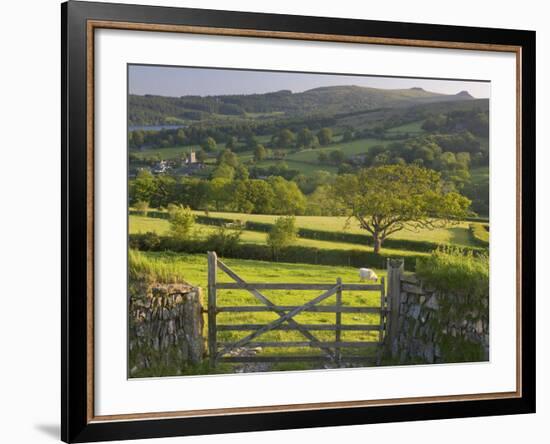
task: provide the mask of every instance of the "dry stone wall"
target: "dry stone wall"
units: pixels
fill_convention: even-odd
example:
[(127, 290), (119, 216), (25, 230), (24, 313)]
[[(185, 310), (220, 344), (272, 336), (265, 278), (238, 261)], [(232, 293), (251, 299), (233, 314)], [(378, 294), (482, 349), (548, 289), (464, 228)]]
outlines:
[(155, 367), (169, 368), (177, 374), (178, 370), (190, 365), (197, 365), (203, 360), (205, 353), (205, 343), (203, 335), (204, 322), (201, 289), (181, 284), (150, 284), (142, 283), (134, 285), (131, 289), (129, 308), (129, 337), (130, 375), (136, 374), (140, 370)]
[(387, 355), (394, 361), (402, 364), (413, 363), (486, 362), (489, 358), (489, 301), (479, 299), (467, 294), (448, 294), (426, 286), (412, 273), (405, 274), (401, 261), (391, 260), (388, 264), (388, 271), (390, 316), (386, 340)]

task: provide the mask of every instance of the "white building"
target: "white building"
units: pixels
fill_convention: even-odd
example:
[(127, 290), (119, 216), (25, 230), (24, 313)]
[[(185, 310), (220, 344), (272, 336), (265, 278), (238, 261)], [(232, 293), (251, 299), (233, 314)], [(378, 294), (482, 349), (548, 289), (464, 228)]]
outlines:
[(153, 167), (152, 171), (154, 174), (158, 174), (165, 173), (169, 167), (167, 161), (163, 160), (161, 160), (158, 164)]

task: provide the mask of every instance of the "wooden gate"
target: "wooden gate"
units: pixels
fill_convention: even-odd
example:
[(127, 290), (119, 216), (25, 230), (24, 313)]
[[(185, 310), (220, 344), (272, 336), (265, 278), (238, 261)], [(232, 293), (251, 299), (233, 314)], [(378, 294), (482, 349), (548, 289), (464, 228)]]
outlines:
[[(365, 360), (365, 357), (343, 356), (342, 350), (348, 348), (376, 347), (381, 352), (385, 334), (387, 314), (387, 301), (384, 278), (382, 276), (380, 284), (345, 284), (339, 277), (334, 284), (320, 283), (250, 283), (245, 281), (218, 258), (215, 252), (208, 252), (208, 343), (210, 366), (215, 367), (218, 362), (278, 362), (329, 361), (339, 366), (344, 362)], [(242, 347), (316, 347), (323, 353), (317, 356), (226, 356), (229, 352)], [(323, 291), (318, 296), (300, 305), (282, 306), (274, 304), (259, 290), (294, 290), (299, 291), (312, 290)], [(265, 324), (217, 324), (218, 313), (242, 313), (244, 312), (272, 312), (278, 315), (277, 319)], [(217, 294), (219, 290), (245, 290), (252, 294), (261, 304), (249, 306), (221, 306), (217, 304)], [(380, 307), (365, 306), (345, 306), (342, 302), (342, 291), (376, 291), (380, 293)], [(306, 312), (335, 313), (334, 324), (304, 324), (294, 320), (297, 315)], [(304, 337), (305, 341), (258, 341), (258, 337), (271, 330), (297, 331)], [(375, 324), (354, 324), (346, 325), (342, 323), (342, 313), (373, 313), (379, 315), (379, 322)], [(342, 331), (378, 331), (377, 341), (341, 341)], [(234, 342), (218, 342), (218, 331), (247, 331), (251, 333)], [(311, 331), (334, 331), (334, 341), (321, 341)], [(217, 281), (217, 272), (218, 268), (231, 278), (234, 282), (222, 283)], [(335, 305), (318, 305), (331, 297), (335, 298)]]

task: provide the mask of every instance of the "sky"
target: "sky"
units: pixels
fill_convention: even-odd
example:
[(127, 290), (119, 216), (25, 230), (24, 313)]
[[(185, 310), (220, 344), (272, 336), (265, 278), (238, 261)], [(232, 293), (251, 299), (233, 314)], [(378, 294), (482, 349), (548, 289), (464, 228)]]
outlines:
[(299, 92), (323, 86), (352, 85), (388, 89), (404, 89), (414, 87), (419, 87), (432, 92), (452, 94), (465, 90), (477, 98), (488, 98), (490, 94), (490, 83), (481, 81), (452, 80), (348, 75), (242, 70), (207, 68), (174, 67), (150, 65), (129, 65), (129, 94), (143, 95), (147, 94), (177, 97), (188, 95), (197, 95), (202, 96), (213, 95), (266, 93), (285, 89), (294, 92)]

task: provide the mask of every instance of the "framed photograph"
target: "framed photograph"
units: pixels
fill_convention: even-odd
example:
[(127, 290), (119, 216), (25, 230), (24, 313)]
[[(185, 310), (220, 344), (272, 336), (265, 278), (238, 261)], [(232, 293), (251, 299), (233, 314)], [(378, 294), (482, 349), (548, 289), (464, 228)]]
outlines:
[(535, 412), (535, 32), (526, 31), (67, 1), (62, 6), (62, 254), (62, 440), (81, 442), (527, 413)]

